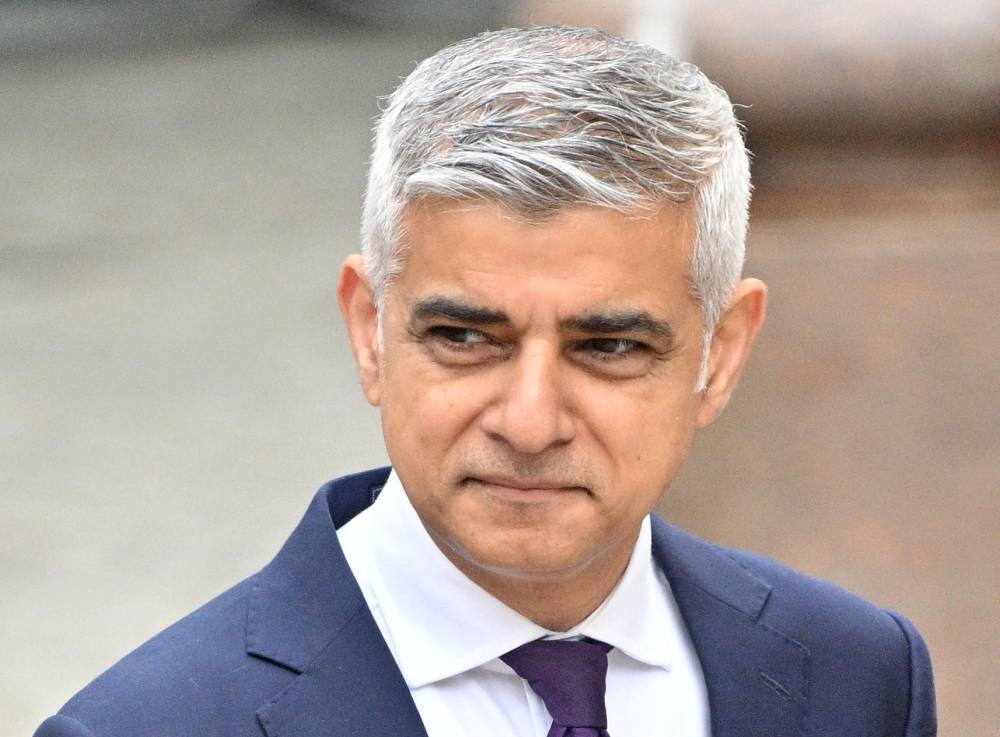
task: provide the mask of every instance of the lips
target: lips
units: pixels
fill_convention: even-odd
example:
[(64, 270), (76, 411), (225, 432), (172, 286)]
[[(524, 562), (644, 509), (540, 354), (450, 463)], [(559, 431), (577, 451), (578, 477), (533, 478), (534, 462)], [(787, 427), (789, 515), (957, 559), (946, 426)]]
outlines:
[(466, 478), (467, 482), (510, 490), (515, 493), (554, 492), (580, 491), (584, 488), (571, 482), (559, 480), (539, 479), (530, 479), (515, 477), (488, 475), (472, 476)]

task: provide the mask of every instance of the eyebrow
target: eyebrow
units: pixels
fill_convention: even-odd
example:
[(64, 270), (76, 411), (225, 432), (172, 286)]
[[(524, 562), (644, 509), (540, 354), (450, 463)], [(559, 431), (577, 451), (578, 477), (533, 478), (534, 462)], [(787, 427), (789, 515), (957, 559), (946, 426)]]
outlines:
[(510, 325), (512, 320), (504, 313), (499, 311), (481, 307), (455, 299), (441, 296), (433, 296), (416, 302), (411, 309), (411, 322), (431, 320), (437, 318), (447, 319), (461, 323), (481, 325)]
[(670, 342), (674, 341), (676, 337), (674, 329), (668, 322), (655, 318), (646, 311), (636, 310), (593, 313), (570, 317), (563, 321), (563, 327), (581, 332), (597, 334), (618, 333), (642, 333), (666, 339)]
[[(666, 339), (670, 344), (676, 340), (676, 333), (669, 322), (655, 318), (648, 312), (641, 310), (621, 310), (606, 312), (593, 312), (566, 318), (560, 325), (561, 329), (593, 334), (605, 334), (622, 333), (645, 334)], [(441, 296), (433, 296), (417, 301), (411, 309), (411, 323), (435, 319), (446, 319), (461, 323), (476, 325), (497, 325), (508, 326), (513, 323), (504, 312), (471, 304), (458, 299)]]

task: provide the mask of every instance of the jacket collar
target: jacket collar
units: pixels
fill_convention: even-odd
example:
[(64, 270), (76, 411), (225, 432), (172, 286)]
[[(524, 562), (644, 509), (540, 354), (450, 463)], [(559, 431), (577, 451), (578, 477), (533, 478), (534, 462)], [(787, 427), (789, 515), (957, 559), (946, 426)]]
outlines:
[[(247, 619), (246, 648), (249, 654), (266, 659), (300, 674), (291, 685), (258, 711), (258, 717), (269, 737), (294, 737), (323, 734), (332, 737), (397, 736), (427, 737), (407, 686), (367, 607), (336, 538), (335, 529), (372, 503), (386, 481), (389, 469), (385, 468), (341, 478), (322, 487), (294, 532), (273, 561), (255, 577)], [(771, 592), (769, 585), (746, 570), (726, 552), (670, 525), (653, 515), (653, 554), (667, 577), (700, 659), (708, 690), (713, 737), (733, 737), (750, 733), (784, 737), (802, 734), (806, 702), (808, 654), (803, 646), (760, 621)]]

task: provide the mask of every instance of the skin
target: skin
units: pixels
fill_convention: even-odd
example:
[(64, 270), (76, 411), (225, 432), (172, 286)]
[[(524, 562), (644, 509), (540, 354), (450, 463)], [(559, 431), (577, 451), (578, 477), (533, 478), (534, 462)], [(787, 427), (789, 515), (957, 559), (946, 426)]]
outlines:
[(607, 597), (626, 567), (642, 521), (684, 464), (695, 429), (711, 423), (728, 402), (765, 313), (766, 287), (755, 278), (740, 281), (712, 341), (708, 387), (696, 394), (704, 318), (688, 287), (688, 262), (693, 241), (693, 209), (671, 203), (641, 219), (593, 207), (572, 207), (541, 223), (528, 223), (497, 204), (428, 199), (409, 204), (404, 213), (406, 261), (386, 295), (380, 348), (375, 304), (360, 255), (350, 256), (342, 266), (338, 295), (366, 399), (379, 408), (389, 456), (425, 528), (443, 553), (474, 582), (517, 611), (548, 629), (565, 630), (580, 622)]

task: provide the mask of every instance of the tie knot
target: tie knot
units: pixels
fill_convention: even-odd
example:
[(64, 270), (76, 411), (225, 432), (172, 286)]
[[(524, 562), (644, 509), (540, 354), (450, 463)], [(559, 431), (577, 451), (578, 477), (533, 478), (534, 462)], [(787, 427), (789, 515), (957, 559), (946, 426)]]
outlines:
[[(605, 682), (608, 666), (607, 655), (611, 645), (591, 639), (577, 640), (537, 640), (521, 646), (501, 656), (502, 660), (527, 682), (543, 701), (553, 719), (553, 733), (564, 734), (571, 728), (592, 728), (590, 734), (601, 735), (607, 727), (605, 703)], [(582, 731), (573, 734), (588, 734)]]

